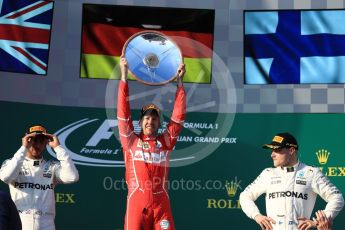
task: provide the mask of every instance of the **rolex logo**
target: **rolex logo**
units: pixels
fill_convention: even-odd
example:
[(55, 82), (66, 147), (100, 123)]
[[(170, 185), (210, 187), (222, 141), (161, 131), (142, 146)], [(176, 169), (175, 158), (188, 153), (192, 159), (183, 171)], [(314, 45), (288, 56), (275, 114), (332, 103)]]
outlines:
[(234, 178), (236, 179), (229, 182), (227, 180), (225, 185), (227, 192), (227, 193), (229, 196), (230, 197), (234, 197), (236, 194), (238, 188), (242, 188), (240, 186), (240, 182), (242, 181), (237, 182), (237, 177)]
[(316, 153), (319, 163), (322, 164), (322, 165), (327, 163), (329, 155), (330, 155), (330, 152), (324, 149), (321, 149), (316, 152)]

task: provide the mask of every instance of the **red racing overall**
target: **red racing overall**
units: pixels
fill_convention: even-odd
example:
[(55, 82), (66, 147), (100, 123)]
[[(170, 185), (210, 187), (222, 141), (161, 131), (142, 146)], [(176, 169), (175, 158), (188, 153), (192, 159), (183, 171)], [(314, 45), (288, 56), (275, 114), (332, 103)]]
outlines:
[(174, 109), (169, 123), (163, 133), (154, 138), (146, 137), (142, 132), (138, 135), (135, 133), (130, 115), (130, 109), (128, 97), (128, 84), (120, 80), (118, 95), (118, 102), (117, 115), (120, 138), (123, 150), (126, 170), (126, 181), (128, 189), (127, 202), (127, 206), (124, 230), (151, 230), (166, 229), (171, 230), (175, 229), (170, 204), (167, 188), (167, 184), (169, 168), (169, 155), (177, 141), (177, 138), (183, 127), (183, 123), (185, 118), (186, 105), (185, 92), (183, 86), (177, 87)]

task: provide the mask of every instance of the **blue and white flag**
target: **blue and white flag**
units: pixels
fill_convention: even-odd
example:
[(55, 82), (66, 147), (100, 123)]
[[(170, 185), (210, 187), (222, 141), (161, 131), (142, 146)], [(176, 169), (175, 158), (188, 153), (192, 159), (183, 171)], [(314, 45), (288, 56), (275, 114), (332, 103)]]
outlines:
[(289, 84), (312, 83), (345, 83), (345, 10), (283, 10), (279, 11), (245, 11), (244, 45), (245, 67), (245, 84)]
[(53, 1), (23, 0), (0, 0), (0, 71), (38, 74), (45, 75), (47, 71), (47, 67), (49, 51), (49, 47), (53, 10)]

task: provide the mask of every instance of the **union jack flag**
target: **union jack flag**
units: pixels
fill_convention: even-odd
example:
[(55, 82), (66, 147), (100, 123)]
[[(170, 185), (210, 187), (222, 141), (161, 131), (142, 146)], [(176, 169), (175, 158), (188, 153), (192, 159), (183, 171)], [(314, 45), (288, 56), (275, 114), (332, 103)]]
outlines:
[(45, 75), (47, 72), (47, 67), (49, 52), (49, 47), (53, 10), (53, 1), (23, 0), (0, 0), (0, 71), (14, 72)]

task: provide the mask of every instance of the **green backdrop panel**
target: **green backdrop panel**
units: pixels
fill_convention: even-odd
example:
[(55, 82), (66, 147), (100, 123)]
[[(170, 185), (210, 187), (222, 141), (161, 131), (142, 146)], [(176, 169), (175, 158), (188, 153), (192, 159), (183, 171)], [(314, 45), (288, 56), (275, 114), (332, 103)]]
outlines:
[[(233, 124), (228, 121), (229, 114), (202, 113), (188, 113), (185, 128), (181, 134), (175, 150), (172, 154), (172, 166), (185, 165), (181, 167), (171, 167), (169, 189), (173, 213), (177, 229), (259, 229), (255, 222), (247, 218), (241, 210), (238, 202), (239, 194), (264, 168), (272, 166), (270, 152), (261, 148), (262, 144), (269, 142), (275, 133), (288, 131), (295, 135), (300, 145), (300, 157), (303, 162), (320, 167), (340, 189), (344, 194), (345, 190), (345, 158), (342, 132), (345, 128), (345, 114), (236, 114)], [(56, 220), (57, 229), (71, 230), (76, 229), (123, 229), (126, 197), (122, 151), (116, 137), (117, 129), (114, 113), (108, 113), (103, 109), (61, 107), (4, 102), (0, 102), (1, 110), (1, 131), (0, 163), (12, 156), (21, 144), (21, 139), (27, 127), (34, 123), (44, 124), (49, 132), (59, 134), (60, 141), (71, 152), (80, 174), (80, 182), (70, 185), (59, 185), (56, 189), (57, 215)], [(335, 221), (334, 229), (340, 229), (345, 223), (345, 215), (342, 211)], [(264, 214), (264, 200), (262, 196), (257, 202)], [(321, 209), (325, 203), (318, 198), (315, 209)], [(7, 185), (1, 182), (0, 187), (8, 192)], [(318, 158), (316, 153), (321, 153), (329, 158)], [(133, 118), (138, 117), (140, 111), (133, 111)], [(54, 157), (47, 152), (45, 158)]]

